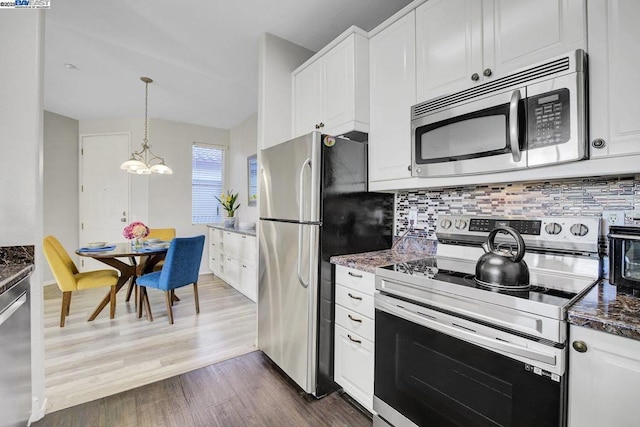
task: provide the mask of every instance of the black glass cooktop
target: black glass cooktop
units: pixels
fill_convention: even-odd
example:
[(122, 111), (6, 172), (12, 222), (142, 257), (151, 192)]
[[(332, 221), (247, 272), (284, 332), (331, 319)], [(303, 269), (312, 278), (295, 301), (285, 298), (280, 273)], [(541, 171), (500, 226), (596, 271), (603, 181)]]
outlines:
[(434, 281), (447, 284), (451, 284), (452, 288), (448, 289), (453, 293), (462, 294), (465, 288), (480, 290), (528, 300), (561, 307), (562, 307), (577, 294), (556, 289), (551, 284), (533, 283), (526, 289), (514, 289), (507, 286), (495, 287), (477, 283), (473, 274), (439, 268), (437, 257), (429, 258), (381, 267), (384, 269), (410, 275), (414, 278), (407, 281), (416, 283)]

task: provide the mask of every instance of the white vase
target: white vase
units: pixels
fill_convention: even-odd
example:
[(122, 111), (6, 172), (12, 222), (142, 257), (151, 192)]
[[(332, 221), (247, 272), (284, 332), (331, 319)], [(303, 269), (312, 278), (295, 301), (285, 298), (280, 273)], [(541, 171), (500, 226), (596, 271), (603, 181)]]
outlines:
[(233, 217), (225, 217), (224, 220), (224, 226), (228, 228), (235, 228), (236, 221), (236, 217), (235, 216)]

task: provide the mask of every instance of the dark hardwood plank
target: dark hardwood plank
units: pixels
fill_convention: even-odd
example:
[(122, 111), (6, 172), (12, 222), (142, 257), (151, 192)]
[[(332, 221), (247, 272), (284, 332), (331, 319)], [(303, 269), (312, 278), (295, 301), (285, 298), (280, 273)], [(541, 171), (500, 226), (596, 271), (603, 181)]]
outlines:
[(154, 427), (159, 426), (177, 427), (190, 426), (297, 426), (371, 426), (371, 420), (344, 400), (337, 392), (318, 400), (305, 398), (297, 387), (260, 351), (254, 352), (118, 394), (48, 414), (41, 421), (31, 424), (35, 427), (100, 426)]

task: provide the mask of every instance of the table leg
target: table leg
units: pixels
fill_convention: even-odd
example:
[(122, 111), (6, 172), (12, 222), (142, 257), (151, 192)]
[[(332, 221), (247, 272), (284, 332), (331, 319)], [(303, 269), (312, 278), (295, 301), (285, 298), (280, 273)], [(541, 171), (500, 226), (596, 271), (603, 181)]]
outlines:
[[(120, 276), (115, 286), (114, 299), (111, 310), (115, 316), (115, 294), (126, 284), (128, 280), (135, 276), (136, 272), (135, 266), (130, 265), (114, 258), (95, 258), (100, 261), (120, 271)], [(111, 302), (112, 294), (112, 289), (111, 288), (89, 318), (88, 321), (93, 321), (106, 306)]]

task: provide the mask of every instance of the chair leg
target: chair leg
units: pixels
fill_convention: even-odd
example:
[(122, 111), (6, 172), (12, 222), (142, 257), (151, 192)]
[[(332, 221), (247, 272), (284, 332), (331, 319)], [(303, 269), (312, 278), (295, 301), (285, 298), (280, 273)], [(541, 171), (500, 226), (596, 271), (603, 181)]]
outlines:
[(141, 289), (143, 289), (144, 296), (143, 296), (145, 304), (145, 308), (149, 319), (149, 321), (153, 321), (153, 318), (150, 306), (149, 298), (148, 297), (148, 293), (146, 287), (145, 287)]
[(196, 314), (199, 314), (199, 299), (198, 292), (197, 281), (193, 283), (194, 292), (195, 306), (196, 310)]
[(174, 324), (172, 309), (172, 303), (173, 305), (172, 298), (172, 291), (165, 291), (165, 297), (168, 315), (169, 321), (170, 324)]
[(129, 303), (130, 299), (133, 289), (134, 290), (135, 287), (137, 293), (137, 288), (135, 282), (135, 276), (131, 276), (133, 277), (130, 280), (129, 285), (128, 287), (125, 301)]
[(64, 327), (65, 325), (66, 316), (68, 316), (71, 296), (71, 291), (64, 291), (62, 297), (61, 308), (60, 327)]
[(142, 287), (138, 286), (136, 290), (136, 299), (137, 317), (140, 319), (142, 316), (143, 302), (144, 287)]
[(111, 285), (110, 298), (110, 319), (114, 319), (115, 318), (116, 304), (116, 287), (114, 284), (112, 287)]

